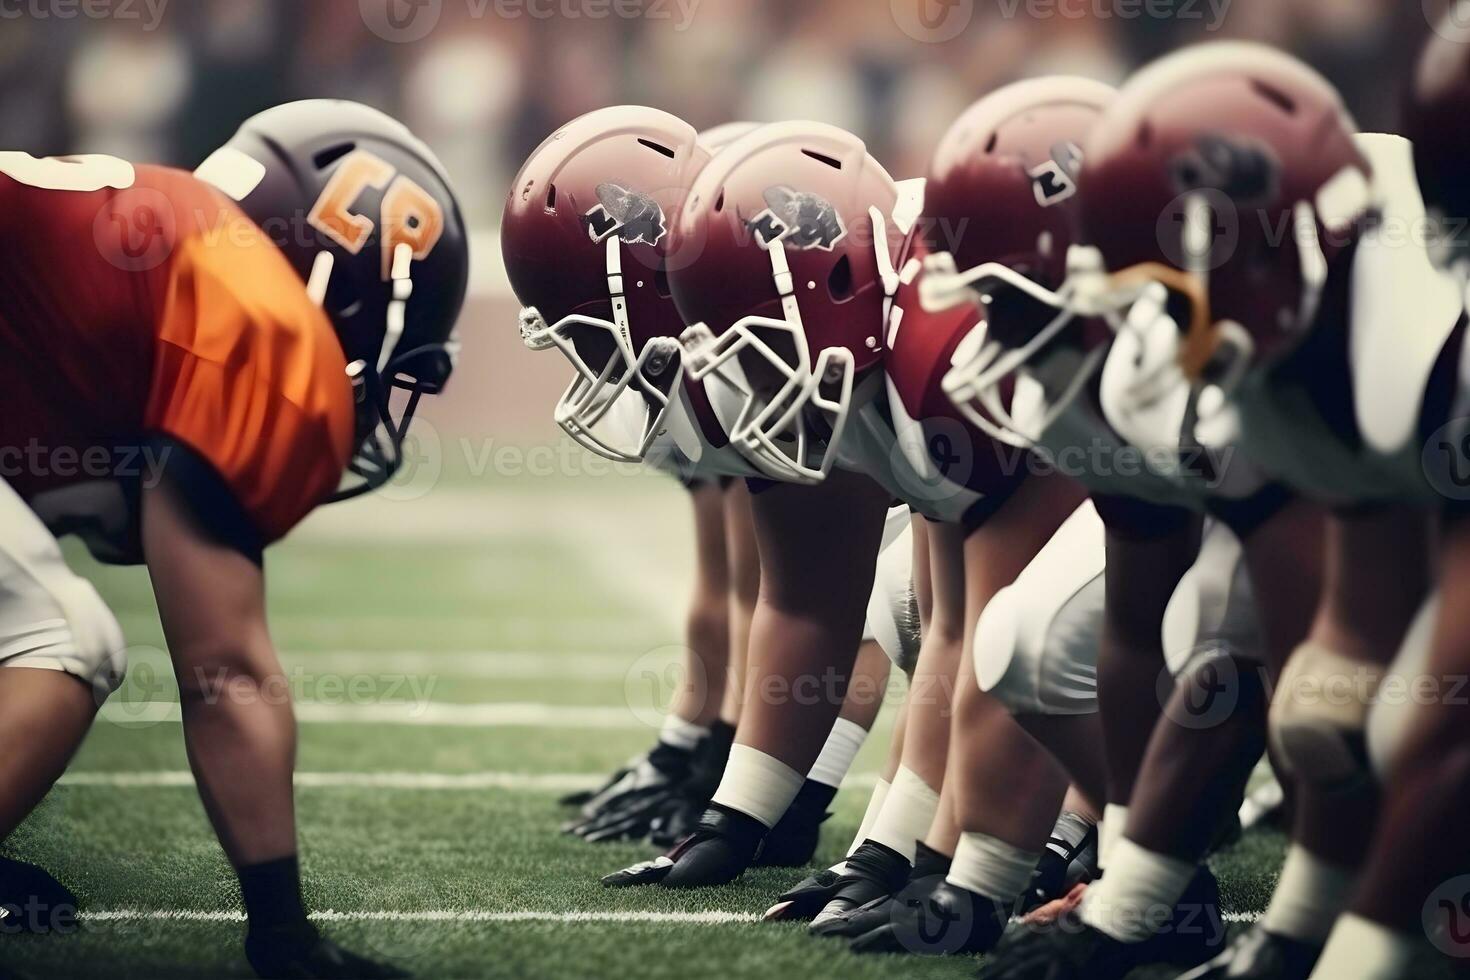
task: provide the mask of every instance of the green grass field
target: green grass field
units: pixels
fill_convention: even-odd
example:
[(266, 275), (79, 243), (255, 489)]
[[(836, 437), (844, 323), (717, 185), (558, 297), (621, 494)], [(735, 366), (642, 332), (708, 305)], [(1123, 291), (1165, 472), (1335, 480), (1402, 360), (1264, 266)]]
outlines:
[[(642, 845), (589, 845), (558, 833), (558, 794), (594, 779), (651, 742), (658, 692), (650, 681), (675, 655), (690, 566), (687, 504), (669, 480), (636, 477), (577, 482), (529, 479), (444, 487), (415, 502), (363, 502), (324, 511), (268, 558), (274, 626), (300, 705), (299, 820), (310, 905), (342, 942), (378, 952), (426, 977), (812, 977), (970, 976), (974, 962), (857, 958), (836, 942), (812, 940), (798, 927), (753, 921), (800, 872), (761, 870), (729, 888), (692, 893), (601, 889), (597, 877), (649, 853)], [(32, 977), (247, 977), (236, 888), (188, 777), (170, 677), (145, 573), (96, 567), (78, 555), (76, 566), (95, 579), (116, 610), (134, 647), (134, 670), (63, 782), (5, 847), (8, 854), (41, 863), (80, 893), (86, 917), (78, 935), (4, 938), (4, 961)], [(1264, 908), (1282, 844), (1275, 834), (1257, 832), (1217, 861), (1230, 911), (1249, 917)], [(893, 713), (887, 710), (826, 830), (819, 861), (835, 861), (855, 830)]]

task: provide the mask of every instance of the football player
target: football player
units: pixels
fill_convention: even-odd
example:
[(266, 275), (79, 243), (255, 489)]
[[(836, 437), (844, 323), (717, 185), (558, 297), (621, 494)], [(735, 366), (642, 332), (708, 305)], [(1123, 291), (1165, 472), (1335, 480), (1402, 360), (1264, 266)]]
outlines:
[[(1358, 763), (1368, 699), (1428, 587), (1424, 509), (1413, 504), (1402, 441), (1413, 434), (1421, 389), (1459, 315), (1457, 298), (1425, 277), (1425, 255), (1363, 234), (1371, 210), (1413, 220), (1413, 194), (1402, 193), (1407, 148), (1391, 138), (1357, 137), (1336, 93), (1314, 72), (1285, 55), (1258, 46), (1227, 44), (1190, 49), (1162, 60), (1134, 77), (1087, 141), (1079, 184), (1083, 234), (1109, 272), (1074, 282), (1085, 307), (1127, 313), (1108, 316), (1132, 368), (1112, 387), (1105, 371), (1101, 382), (1115, 425), (1142, 432), (1142, 442), (1178, 443), (1179, 426), (1154, 409), (1183, 378), (1197, 395), (1183, 428), (1186, 443), (1218, 451), (1237, 445), (1298, 493), (1335, 508), (1327, 524), (1323, 594), (1313, 623), (1283, 671), (1271, 707), (1271, 736), (1278, 758), (1297, 780), (1297, 825), (1281, 884), (1261, 925), (1197, 976), (1305, 976), (1320, 952), (1372, 823), (1373, 801)], [(1187, 787), (1198, 770), (1173, 709), (1154, 736), (1116, 864), (1081, 906), (1082, 929), (1020, 939), (990, 972), (1002, 977), (1116, 976), (1154, 936), (1148, 909), (1171, 906), (1194, 871), (1205, 833), (1181, 833), (1148, 813), (1179, 804), (1162, 789)], [(1263, 687), (1240, 670), (1228, 686), (1236, 695), (1230, 718), (1260, 716)], [(1388, 280), (1415, 289), (1412, 342), (1395, 329)], [(1298, 694), (1356, 675), (1365, 680), (1346, 702)], [(1250, 562), (1265, 627), (1278, 590), (1263, 587), (1271, 566)], [(1254, 753), (1237, 752), (1220, 760), (1238, 773)]]
[[(260, 976), (385, 977), (402, 973), (348, 952), (320, 935), (309, 919), (301, 895), (292, 789), (296, 736), (291, 707), (276, 696), (283, 673), (267, 626), (263, 553), (318, 505), (373, 490), (392, 478), (402, 462), (402, 442), (420, 397), (440, 392), (454, 368), (467, 271), (466, 233), (450, 183), (432, 152), (399, 123), (365, 106), (332, 100), (287, 104), (253, 117), (194, 174), (95, 156), (39, 160), (19, 151), (0, 154), (0, 224), (16, 244), (0, 274), (0, 443), (8, 461), (0, 496), (0, 734), (8, 744), (0, 770), (0, 839), (14, 829), (54, 783), (126, 668), (124, 638), (93, 586), (68, 571), (54, 534), (77, 533), (103, 561), (147, 563), (179, 685), (184, 738), (205, 809), (240, 882), (247, 918), (246, 955)], [(19, 907), (38, 929), (56, 924), (74, 899), (48, 875), (11, 864), (0, 870), (0, 903)]]
[[(886, 372), (883, 353), (898, 272), (893, 263), (916, 216), (916, 197), (901, 208), (899, 190), (853, 136), (820, 124), (792, 123), (765, 127), (726, 148), (700, 174), (676, 225), (674, 252), (687, 246), (693, 258), (670, 269), (670, 286), (689, 331), (691, 374), (703, 383), (721, 432), (776, 485), (757, 495), (754, 507), (762, 546), (763, 606), (772, 633), (752, 646), (752, 657), (772, 655), (758, 674), (792, 685), (836, 667), (834, 641), (859, 613), (876, 541), (862, 542), (877, 502), (896, 496), (927, 517), (935, 624), (947, 608), (950, 626), (926, 632), (916, 674), (935, 664), (929, 742), (940, 749), (914, 753), (929, 777), (908, 767), (918, 713), (911, 698), (901, 767), (865, 842), (844, 864), (855, 880), (835, 895), (817, 931), (847, 933), (856, 909), (901, 887), (913, 868), (920, 838), (941, 854), (953, 854), (962, 828), (971, 834), (952, 875), (985, 890), (955, 887), (949, 898), (965, 923), (928, 950), (983, 949), (997, 937), (1011, 904), (1026, 887), (1060, 805), (1066, 780), (999, 704), (962, 688), (955, 696), (954, 730), (988, 749), (998, 782), (1028, 780), (976, 818), (977, 827), (956, 827), (944, 767), (954, 767), (948, 692), (965, 676), (963, 637), (975, 620), (969, 609), (1012, 580), (1078, 506), (1081, 489), (1056, 474), (1033, 474), (994, 453), (983, 437), (962, 480), (940, 473), (920, 439), (916, 451), (900, 440), (902, 373)], [(731, 765), (700, 831), (673, 855), (665, 884), (706, 884), (739, 871), (792, 788), (808, 739), (800, 729), (820, 723), (816, 704), (799, 713), (771, 703), (747, 706), (760, 714), (742, 723)], [(909, 936), (896, 922), (859, 948), (902, 949)], [(807, 572), (767, 590), (766, 581), (788, 563)], [(966, 587), (966, 550), (987, 571)]]
[[(619, 459), (644, 459), (683, 478), (725, 479), (758, 473), (723, 438), (715, 439), (699, 410), (705, 404), (703, 388), (685, 378), (677, 344), (678, 314), (668, 294), (668, 224), (709, 152), (746, 127), (736, 123), (699, 136), (677, 117), (645, 107), (618, 106), (583, 115), (557, 131), (524, 163), (508, 198), (501, 234), (507, 270), (523, 308), (522, 336), (532, 349), (559, 348), (574, 367), (573, 379), (556, 410), (555, 419), (570, 436), (593, 452)], [(763, 862), (800, 865), (808, 862), (829, 802), (875, 717), (879, 699), (869, 698), (865, 704), (848, 704), (835, 723), (829, 720), (825, 746), (801, 792), (761, 851)], [(748, 559), (736, 573), (741, 597), (730, 643), (739, 651), (746, 647), (755, 571), (747, 531), (730, 548)], [(622, 787), (614, 786), (611, 794), (636, 808), (646, 804), (639, 793), (661, 793), (660, 776), (636, 765)], [(882, 687), (888, 663), (876, 644), (868, 644), (859, 661), (867, 691)], [(744, 486), (727, 491), (737, 507), (731, 526), (748, 527)], [(680, 820), (659, 817), (658, 840), (676, 835)], [(738, 714), (738, 679), (727, 700), (728, 715)], [(714, 786), (702, 788), (701, 810)], [(697, 800), (701, 793), (679, 794)]]
[[(1104, 411), (1110, 388), (1139, 362), (1137, 351), (1113, 344), (1107, 325), (1072, 308), (1059, 290), (1073, 272), (1078, 170), (1099, 111), (1079, 121), (1079, 95), (1060, 80), (1019, 83), (986, 119), (986, 126), (962, 118), (936, 156), (927, 217), (980, 230), (929, 260), (920, 291), (941, 308), (959, 296), (984, 308), (987, 322), (968, 336), (942, 385), (972, 423), (1004, 440), (1040, 445), (1048, 459), (1073, 462), (1109, 528), (1103, 623), (1100, 648), (1087, 642), (1051, 647), (1000, 642), (1018, 632), (1006, 605), (1047, 609), (1048, 593), (987, 608), (980, 622), (977, 655), (982, 685), (997, 693), (1037, 731), (1051, 726), (1057, 713), (1102, 708), (1098, 718), (1107, 751), (1103, 862), (1114, 868), (1112, 849), (1123, 831), (1145, 747), (1159, 715), (1158, 685), (1165, 663), (1194, 683), (1219, 671), (1249, 672), (1264, 640), (1289, 645), (1292, 627), (1274, 624), (1259, 636), (1246, 569), (1254, 552), (1263, 558), (1313, 541), (1310, 517), (1233, 454), (1180, 453), (1179, 442), (1129, 441)], [(1206, 787), (1187, 785), (1160, 799), (1168, 817), (1208, 847), (1218, 820), (1230, 811), (1258, 754), (1241, 748), (1233, 729), (1249, 716), (1241, 710), (1206, 730), (1217, 743), (1208, 758), (1245, 758), (1245, 768)], [(1166, 912), (1187, 893), (1193, 928), (1177, 923), (1159, 941), (1128, 951), (1126, 960), (1197, 961), (1221, 940), (1213, 881), (1190, 863), (1168, 880), (1180, 890), (1158, 904)], [(1183, 384), (1162, 389), (1165, 413), (1185, 417), (1190, 393)], [(1026, 410), (1008, 410), (1000, 393), (1012, 385)], [(1198, 512), (1216, 514), (1199, 546)], [(997, 964), (1015, 963), (1013, 948), (998, 954)], [(1061, 955), (1048, 951), (1034, 958), (1037, 966)], [(1128, 881), (1114, 870), (1106, 882)]]

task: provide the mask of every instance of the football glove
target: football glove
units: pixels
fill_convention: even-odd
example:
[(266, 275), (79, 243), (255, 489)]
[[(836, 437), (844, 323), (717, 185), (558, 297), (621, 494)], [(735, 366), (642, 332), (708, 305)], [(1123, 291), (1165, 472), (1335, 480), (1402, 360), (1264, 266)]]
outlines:
[(735, 880), (751, 865), (766, 832), (765, 826), (748, 815), (715, 804), (706, 810), (693, 833), (667, 854), (608, 875), (600, 880), (605, 887), (627, 887), (656, 884), (669, 888), (686, 888), (722, 885)]
[(78, 898), (65, 886), (39, 866), (10, 859), (0, 858), (0, 934), (24, 932), (36, 933), (67, 932), (76, 929)]
[(830, 929), (824, 934), (856, 937), (889, 923), (893, 914), (906, 903), (926, 899), (944, 880), (953, 861), (950, 857), (932, 849), (921, 842), (917, 842), (916, 859), (906, 884), (893, 895), (871, 901), (847, 914), (833, 919)]
[(826, 809), (835, 795), (836, 789), (808, 779), (782, 817), (767, 835), (756, 861), (757, 866), (782, 867), (803, 867), (810, 863), (820, 842), (821, 825), (832, 815)]
[(907, 953), (921, 955), (983, 954), (992, 949), (1001, 937), (1009, 916), (1010, 907), (939, 879), (931, 878), (915, 883), (887, 902), (887, 907), (853, 915), (853, 925), (870, 926), (854, 936), (849, 948), (858, 953)]
[(736, 728), (723, 722), (717, 722), (711, 726), (710, 734), (699, 742), (694, 751), (688, 775), (677, 798), (653, 820), (648, 837), (651, 844), (668, 849), (691, 834), (720, 784), (728, 759)]
[(1303, 942), (1272, 933), (1257, 925), (1241, 935), (1214, 959), (1181, 976), (1177, 980), (1308, 980), (1323, 950), (1323, 946)]
[(840, 935), (844, 919), (857, 909), (867, 904), (894, 894), (907, 882), (911, 869), (909, 862), (901, 854), (883, 845), (867, 839), (846, 860), (848, 881), (842, 885), (815, 918), (810, 931), (818, 935)]
[(676, 808), (681, 800), (682, 786), (689, 773), (690, 752), (660, 743), (624, 773), (622, 777), (599, 792), (584, 805), (582, 818), (564, 825), (564, 830), (591, 842), (640, 839), (647, 836), (654, 823)]
[(375, 962), (347, 951), (319, 934), (313, 925), (307, 924), (269, 929), (251, 929), (245, 942), (247, 959), (258, 976), (270, 980), (311, 980), (316, 977), (325, 980), (400, 980), (411, 975), (390, 965)]

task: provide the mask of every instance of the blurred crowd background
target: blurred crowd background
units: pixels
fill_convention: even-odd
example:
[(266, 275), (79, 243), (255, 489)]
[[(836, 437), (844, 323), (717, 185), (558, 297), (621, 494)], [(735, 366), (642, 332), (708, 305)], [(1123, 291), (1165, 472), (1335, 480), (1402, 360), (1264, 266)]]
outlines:
[(562, 122), (596, 107), (633, 101), (668, 109), (701, 128), (732, 120), (821, 119), (859, 133), (896, 177), (920, 176), (940, 135), (969, 103), (1000, 84), (1034, 74), (1069, 72), (1119, 83), (1135, 66), (1183, 44), (1220, 37), (1266, 40), (1306, 58), (1340, 86), (1364, 129), (1393, 130), (1414, 57), (1448, 0), (0, 0), (0, 148), (46, 155), (91, 151), (193, 168), (254, 111), (298, 97), (347, 97), (397, 114), (437, 150), (454, 178), (473, 228), (471, 297), (463, 321), (466, 351), (455, 384), (422, 413), (415, 434), (471, 434), (526, 446), (571, 447), (552, 425), (550, 408), (571, 370), (560, 357), (528, 355), (516, 337), (516, 303), (505, 281), (496, 232), (505, 191), (526, 154)]
[(735, 119), (819, 118), (858, 132), (896, 176), (917, 176), (939, 135), (966, 104), (997, 85), (1030, 74), (1063, 71), (1119, 82), (1136, 65), (1179, 45), (1212, 37), (1268, 40), (1307, 58), (1341, 87), (1364, 129), (1394, 128), (1402, 86), (1438, 0), (0, 0), (0, 146), (36, 153), (105, 152), (138, 160), (194, 165), (252, 112), (284, 100), (311, 96), (351, 96), (399, 115), (439, 150), (460, 183), (472, 221), (483, 228), (497, 221), (501, 197), (521, 158), (561, 121), (606, 103), (641, 102), (669, 109), (701, 127)]

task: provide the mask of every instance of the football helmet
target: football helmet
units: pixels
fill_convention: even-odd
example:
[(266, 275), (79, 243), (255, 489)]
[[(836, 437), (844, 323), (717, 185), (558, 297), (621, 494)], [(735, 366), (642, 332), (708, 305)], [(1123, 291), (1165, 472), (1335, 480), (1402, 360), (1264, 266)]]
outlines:
[[(983, 308), (986, 324), (967, 335), (942, 383), (943, 390), (969, 421), (991, 437), (1011, 445), (1029, 446), (1098, 369), (1110, 334), (1105, 325), (1078, 315), (1071, 293), (1081, 280), (1088, 255), (1075, 250), (1078, 172), (1082, 162), (1082, 143), (1117, 92), (1103, 83), (1079, 77), (1058, 76), (1022, 81), (1000, 89), (971, 106), (947, 132), (934, 156), (927, 184), (923, 227), (930, 234), (950, 234), (952, 241), (930, 243), (919, 299), (930, 312), (962, 302)], [(1084, 360), (1071, 366), (1062, 391), (1048, 404), (1018, 396), (1038, 414), (1021, 424), (1008, 403), (1016, 392), (1019, 372), (1064, 334), (1080, 342)]]
[(686, 259), (668, 273), (672, 294), (685, 323), (686, 364), (693, 379), (704, 383), (728, 440), (762, 473), (784, 482), (818, 483), (830, 472), (852, 404), (854, 380), (881, 361), (883, 324), (897, 280), (892, 261), (901, 240), (891, 218), (899, 196), (893, 180), (854, 135), (817, 122), (787, 122), (763, 126), (725, 146), (696, 179), (674, 229), (672, 250)]
[(422, 395), (440, 393), (454, 368), (459, 348), (456, 326), (465, 298), (469, 261), (466, 228), (447, 174), (431, 150), (399, 122), (363, 104), (333, 100), (306, 100), (280, 105), (246, 120), (232, 138), (199, 166), (195, 175), (227, 193), (286, 255), (334, 326), (346, 356), (356, 406), (355, 450), (335, 501), (370, 491), (390, 481), (402, 463), (402, 445)]
[(1470, 135), (1465, 132), (1464, 120), (1470, 109), (1470, 26), (1470, 2), (1463, 0), (1449, 11), (1428, 42), (1418, 64), (1405, 113), (1404, 134), (1413, 144), (1417, 174), (1426, 205), (1444, 220), (1443, 244), (1457, 246), (1442, 257), (1463, 262), (1466, 257), (1465, 238), (1461, 225), (1470, 215), (1470, 183), (1466, 180), (1470, 150)]
[(659, 433), (682, 380), (683, 364), (677, 338), (683, 326), (669, 293), (670, 225), (695, 177), (709, 159), (693, 128), (673, 115), (645, 106), (614, 106), (579, 116), (548, 137), (524, 163), (507, 196), (501, 230), (503, 257), (512, 288), (523, 305), (519, 325), (524, 342), (535, 351), (556, 347), (571, 361), (575, 375), (555, 408), (555, 421), (576, 443), (599, 455), (621, 462), (640, 462)]
[[(1139, 380), (1139, 397), (1172, 389), (1180, 379), (1211, 382), (1227, 394), (1249, 368), (1282, 357), (1314, 326), (1330, 276), (1340, 256), (1350, 256), (1374, 212), (1370, 165), (1353, 141), (1356, 128), (1335, 89), (1315, 71), (1293, 57), (1257, 43), (1219, 42), (1188, 48), (1159, 60), (1129, 80), (1086, 141), (1079, 181), (1079, 207), (1085, 241), (1099, 250), (1108, 271), (1106, 292), (1114, 309), (1148, 293), (1173, 325), (1174, 356), (1161, 359), (1157, 378)], [(1152, 331), (1161, 317), (1132, 317), (1132, 326)]]

